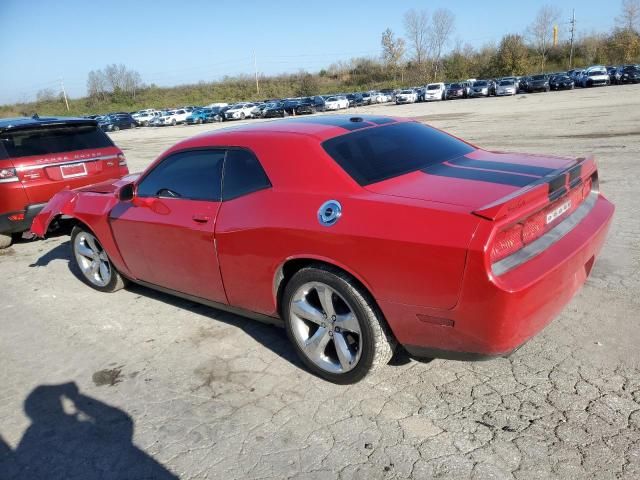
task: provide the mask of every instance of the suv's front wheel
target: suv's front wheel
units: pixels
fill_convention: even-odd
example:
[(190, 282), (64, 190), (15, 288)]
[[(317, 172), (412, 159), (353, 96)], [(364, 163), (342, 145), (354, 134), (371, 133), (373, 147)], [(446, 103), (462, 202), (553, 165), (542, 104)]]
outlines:
[(0, 249), (4, 249), (9, 247), (12, 243), (12, 235), (10, 234), (0, 234)]

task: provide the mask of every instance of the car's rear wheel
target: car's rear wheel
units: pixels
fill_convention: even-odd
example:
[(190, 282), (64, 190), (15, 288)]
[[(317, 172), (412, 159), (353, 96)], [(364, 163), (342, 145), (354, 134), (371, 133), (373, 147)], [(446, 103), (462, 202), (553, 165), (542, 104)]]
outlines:
[(112, 128), (113, 131), (119, 131), (119, 129), (120, 129), (118, 125), (114, 125)]
[(12, 243), (12, 235), (10, 234), (0, 234), (0, 250), (3, 249), (8, 248)]
[(87, 229), (77, 226), (72, 229), (71, 237), (72, 259), (81, 274), (81, 278), (90, 286), (95, 289), (104, 292), (114, 292), (121, 289), (125, 286), (125, 280), (119, 273), (112, 264), (108, 256), (95, 236)]
[(314, 373), (334, 383), (347, 384), (356, 382), (387, 364), (393, 353), (395, 342), (378, 308), (369, 294), (350, 276), (343, 272), (322, 266), (304, 268), (296, 273), (287, 284), (283, 298), (283, 314), (288, 335), (304, 364)]

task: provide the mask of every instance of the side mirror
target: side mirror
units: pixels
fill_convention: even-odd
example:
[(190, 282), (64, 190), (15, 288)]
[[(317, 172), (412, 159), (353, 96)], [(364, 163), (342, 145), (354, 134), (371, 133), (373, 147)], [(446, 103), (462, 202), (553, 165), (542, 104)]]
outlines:
[(120, 201), (124, 202), (128, 202), (132, 201), (135, 195), (135, 190), (134, 185), (133, 183), (129, 183), (121, 188), (118, 193), (118, 197)]

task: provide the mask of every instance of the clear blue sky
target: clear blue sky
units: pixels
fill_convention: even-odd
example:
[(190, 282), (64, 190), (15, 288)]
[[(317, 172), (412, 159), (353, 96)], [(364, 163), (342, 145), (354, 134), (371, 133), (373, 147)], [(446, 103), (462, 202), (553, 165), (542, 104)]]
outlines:
[[(34, 99), (38, 90), (45, 88), (59, 89), (59, 78), (63, 77), (69, 96), (76, 97), (84, 95), (88, 71), (120, 62), (140, 73), (144, 82), (167, 86), (190, 82), (215, 80), (227, 75), (253, 72), (253, 54), (255, 50), (258, 71), (267, 74), (305, 70), (315, 71), (338, 60), (359, 56), (380, 55), (380, 33), (388, 27), (402, 35), (402, 13), (411, 8), (433, 10), (439, 7), (449, 8), (455, 14), (456, 28), (453, 38), (479, 46), (488, 42), (497, 42), (504, 33), (523, 33), (542, 2), (523, 2), (498, 0), (443, 2), (408, 0), (397, 2), (371, 0), (359, 2), (350, 1), (276, 0), (190, 0), (186, 1), (146, 0), (0, 0), (0, 104)], [(563, 20), (568, 20), (575, 6), (578, 33), (610, 30), (620, 9), (619, 1), (574, 0), (566, 1), (551, 2), (563, 11)], [(561, 35), (566, 35), (566, 25), (561, 25)]]

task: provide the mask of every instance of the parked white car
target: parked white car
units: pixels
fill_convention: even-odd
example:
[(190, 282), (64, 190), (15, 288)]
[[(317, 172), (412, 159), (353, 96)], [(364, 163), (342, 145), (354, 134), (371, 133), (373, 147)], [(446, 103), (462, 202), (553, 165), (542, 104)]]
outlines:
[(583, 88), (601, 85), (610, 85), (610, 79), (609, 75), (605, 66), (593, 66), (586, 68), (580, 77), (580, 84)]
[(225, 112), (225, 118), (228, 120), (235, 120), (248, 118), (252, 118), (255, 104), (251, 103), (240, 103), (233, 106)]
[(516, 95), (517, 91), (517, 87), (515, 81), (510, 79), (504, 79), (499, 81), (496, 87), (496, 96)]
[(427, 85), (425, 91), (424, 97), (425, 101), (433, 101), (444, 100), (446, 95), (445, 90), (445, 84), (441, 82), (439, 83), (432, 83)]
[(415, 90), (405, 89), (396, 94), (395, 100), (396, 104), (416, 103), (418, 95)]
[(388, 101), (386, 95), (380, 92), (371, 92), (370, 96), (372, 105), (374, 103), (383, 103), (387, 101)]
[(174, 126), (180, 123), (185, 123), (187, 117), (189, 113), (182, 109), (181, 109), (162, 112), (161, 115), (156, 117), (149, 122), (149, 125), (156, 126), (163, 126), (170, 125)]
[(325, 99), (325, 107), (324, 105), (325, 110), (334, 110), (345, 109), (349, 107), (349, 103), (348, 99), (344, 96), (332, 96)]
[(143, 112), (138, 112), (132, 116), (136, 121), (138, 125), (143, 126), (148, 126), (153, 119), (160, 116), (161, 112), (154, 110), (148, 110)]
[(217, 103), (212, 103), (208, 105), (206, 105), (206, 108), (222, 108), (227, 106), (230, 104), (223, 102), (219, 102)]

